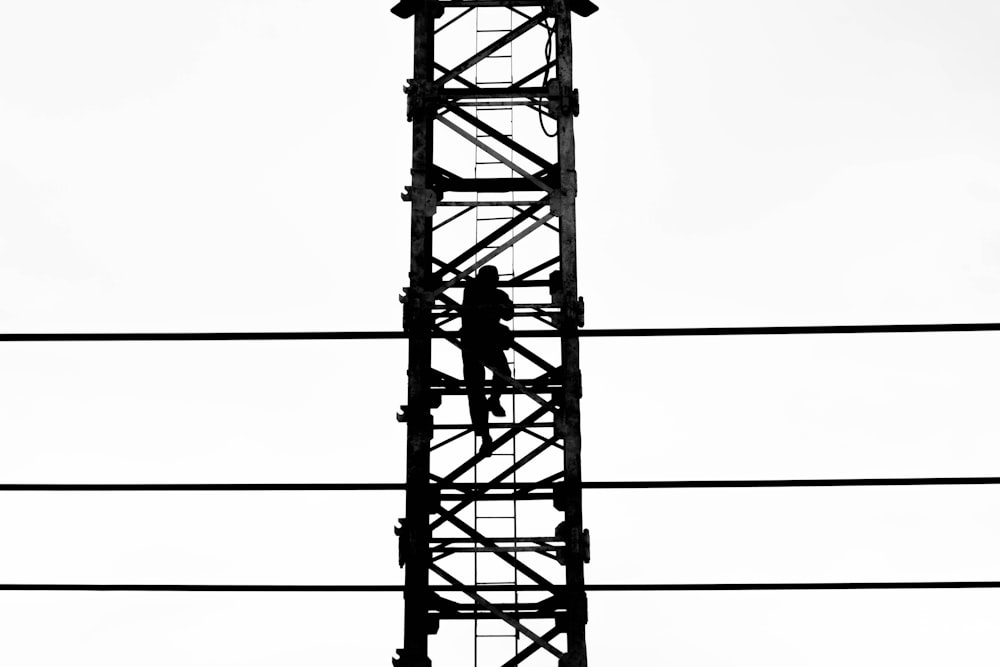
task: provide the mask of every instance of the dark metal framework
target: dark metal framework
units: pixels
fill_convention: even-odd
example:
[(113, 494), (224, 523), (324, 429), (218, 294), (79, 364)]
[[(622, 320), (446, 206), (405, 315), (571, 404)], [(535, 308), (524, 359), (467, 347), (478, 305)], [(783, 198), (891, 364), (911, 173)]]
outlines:
[[(582, 0), (403, 0), (391, 10), (414, 21), (414, 73), (407, 86), (407, 115), (412, 124), (412, 181), (403, 197), (411, 203), (410, 285), (404, 290), (404, 329), (409, 341), (408, 396), (399, 418), (407, 424), (406, 513), (398, 528), (401, 566), (405, 566), (404, 643), (393, 663), (398, 667), (429, 667), (431, 635), (457, 649), (464, 640), (454, 638), (455, 621), (472, 621), (475, 631), (473, 662), (506, 667), (557, 660), (560, 667), (585, 667), (587, 608), (583, 566), (589, 559), (589, 536), (583, 525), (581, 508), (579, 327), (583, 324), (582, 300), (577, 295), (574, 116), (578, 113), (577, 94), (573, 87), (571, 13), (591, 14), (597, 7)], [(516, 322), (541, 322), (559, 343), (514, 341), (515, 377), (493, 372), (513, 406), (514, 418), (491, 424), (492, 445), (479, 447), (471, 425), (436, 427), (432, 411), (463, 413), (468, 392), (457, 357), (461, 291), (467, 278), (489, 263), (505, 263), (500, 286), (513, 294)], [(466, 41), (446, 54), (440, 46), (467, 23), (474, 12), (477, 40), (490, 36), (470, 54)], [(529, 115), (535, 122), (535, 143), (513, 137), (513, 120), (498, 126), (493, 118)], [(477, 157), (472, 171), (447, 160), (470, 149)], [(507, 75), (494, 81), (482, 73), (502, 58)], [(512, 61), (516, 49), (533, 61), (515, 76)], [(480, 651), (491, 638), (505, 638), (504, 651)], [(479, 12), (504, 17), (492, 30)], [(453, 492), (455, 482), (475, 482), (475, 487)], [(529, 265), (518, 268), (512, 257), (529, 257)], [(459, 594), (439, 594), (442, 585)]]

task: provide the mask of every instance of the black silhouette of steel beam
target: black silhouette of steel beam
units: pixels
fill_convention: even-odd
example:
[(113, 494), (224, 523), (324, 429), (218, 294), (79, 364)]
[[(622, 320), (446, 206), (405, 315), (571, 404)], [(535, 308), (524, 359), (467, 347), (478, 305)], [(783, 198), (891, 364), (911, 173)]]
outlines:
[(502, 37), (498, 39), (450, 70), (446, 74), (435, 81), (436, 85), (441, 87), (472, 67), (544, 22), (547, 18), (547, 13), (542, 11)]
[(554, 165), (521, 144), (506, 136), (488, 124), (483, 122), (460, 107), (453, 105), (446, 105), (447, 110), (472, 125), (500, 143), (534, 162), (545, 171), (553, 169)]
[[(459, 512), (486, 495), (489, 491), (504, 488), (502, 480), (506, 479), (552, 446), (554, 439), (548, 439), (512, 464), (506, 469), (491, 480), (477, 485), (475, 489), (470, 489), (472, 495), (468, 494), (449, 510), (454, 513)], [(444, 519), (439, 517), (431, 523), (432, 530), (444, 523)], [(532, 488), (541, 488), (536, 483)], [(441, 485), (446, 486), (446, 483)]]
[(548, 89), (539, 87), (499, 87), (483, 88), (469, 82), (471, 87), (461, 88), (443, 88), (440, 92), (441, 97), (450, 100), (496, 99), (529, 98), (547, 98), (550, 94)]
[[(554, 412), (556, 408), (552, 401), (545, 405), (540, 407), (523, 419), (516, 425), (506, 430), (506, 432), (494, 441), (493, 447), (497, 448), (504, 445), (519, 433), (526, 430), (536, 421), (547, 414)], [(491, 452), (481, 451), (443, 477), (440, 483), (448, 483), (453, 482), (464, 473), (469, 471), (479, 462), (490, 456)]]
[(475, 8), (486, 7), (545, 7), (549, 5), (549, 0), (440, 0), (439, 5), (444, 8), (456, 8), (471, 7)]
[(493, 243), (509, 233), (519, 225), (531, 218), (534, 214), (542, 210), (547, 201), (543, 199), (534, 203), (525, 210), (497, 229), (484, 237), (471, 247), (460, 253), (450, 261), (438, 260), (440, 264), (447, 267), (435, 273), (436, 280), (443, 280), (447, 272), (457, 275), (461, 272), (460, 265), (467, 260), (474, 257), (479, 253), (484, 251)]
[[(512, 658), (503, 664), (501, 667), (515, 667), (523, 662), (532, 655), (542, 648), (540, 644), (536, 643), (532, 643), (518, 653)], [(543, 640), (550, 641), (563, 632), (557, 626), (542, 635)]]
[(529, 639), (535, 644), (553, 654), (557, 659), (563, 657), (563, 653), (551, 645), (549, 641), (538, 635), (518, 621), (514, 616), (490, 602), (471, 587), (462, 583), (441, 567), (432, 564), (431, 568), (434, 572), (453, 585), (461, 588), (462, 592), (475, 600), (478, 605), (490, 611), (493, 616), (507, 623)]
[[(495, 555), (513, 568), (533, 581), (544, 589), (554, 593), (560, 587), (530, 567), (522, 560), (498, 551)], [(474, 538), (476, 543), (492, 547), (498, 547), (496, 541), (484, 535), (464, 521), (453, 512), (442, 508), (439, 513), (451, 524), (470, 537)]]
[(407, 433), (405, 523), (406, 532), (401, 537), (401, 552), (405, 553), (404, 598), (404, 647), (400, 651), (401, 667), (420, 667), (431, 664), (428, 655), (428, 611), (433, 605), (434, 595), (429, 587), (429, 571), (431, 556), (428, 545), (430, 534), (428, 527), (432, 509), (430, 463), (430, 443), (433, 434), (431, 413), (426, 391), (431, 375), (431, 334), (433, 323), (431, 303), (421, 296), (432, 288), (434, 194), (431, 181), (434, 173), (434, 143), (435, 107), (418, 96), (431, 88), (434, 77), (435, 21), (437, 10), (431, 2), (420, 2), (414, 13), (413, 90), (418, 94), (409, 112), (412, 125), (412, 150), (410, 200), (410, 254), (408, 300), (408, 378), (406, 415)]

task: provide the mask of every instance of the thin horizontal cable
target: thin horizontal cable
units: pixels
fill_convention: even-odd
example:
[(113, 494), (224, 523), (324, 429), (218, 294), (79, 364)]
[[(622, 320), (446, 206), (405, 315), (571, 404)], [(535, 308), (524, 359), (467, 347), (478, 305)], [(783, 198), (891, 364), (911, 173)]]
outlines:
[[(630, 489), (741, 488), (914, 486), (961, 485), (1000, 485), (1000, 477), (928, 477), (924, 478), (863, 478), (817, 479), (633, 481), (583, 481), (581, 487), (586, 490)], [(0, 491), (71, 492), (134, 491), (174, 492), (219, 491), (245, 492), (250, 491), (406, 491), (406, 483), (243, 483), (200, 483), (128, 484), (122, 483), (100, 484), (9, 483), (0, 485)], [(517, 483), (478, 484), (474, 483), (447, 483), (434, 485), (444, 489), (467, 491), (484, 491), (492, 489), (552, 489), (554, 483)]]
[(834, 479), (786, 479), (764, 480), (707, 480), (677, 481), (631, 481), (583, 482), (582, 487), (586, 489), (671, 489), (694, 488), (770, 488), (793, 487), (902, 486), (960, 485), (991, 485), (1000, 484), (1000, 477), (931, 477), (927, 478), (856, 478)]
[[(599, 592), (729, 591), (854, 590), (945, 589), (989, 589), (1000, 588), (1000, 581), (923, 581), (919, 582), (843, 582), (765, 583), (687, 584), (588, 584), (583, 587), (586, 591)], [(387, 592), (399, 593), (406, 589), (401, 585), (198, 585), (175, 584), (0, 584), (0, 591), (159, 592)], [(504, 584), (471, 586), (433, 585), (428, 589), (437, 592), (454, 592), (471, 590), (504, 592), (511, 591), (534, 592), (565, 588), (561, 586), (519, 585)]]
[(248, 341), (305, 340), (362, 340), (407, 339), (407, 334), (403, 332), (375, 331), (353, 331), (351, 332), (209, 332), (205, 333), (185, 332), (150, 333), (42, 333), (0, 334), (0, 342), (103, 342), (126, 341), (233, 341), (244, 340)]
[(64, 484), (52, 483), (28, 483), (22, 484), (0, 484), (0, 491), (41, 491), (98, 492), (119, 491), (140, 492), (144, 491), (163, 492), (186, 492), (209, 491), (243, 492), (250, 491), (383, 491), (390, 490), (397, 491), (406, 489), (405, 483), (131, 483), (68, 483)]
[(720, 584), (599, 584), (585, 585), (586, 590), (595, 592), (604, 591), (756, 591), (797, 590), (886, 590), (909, 589), (975, 589), (1000, 588), (1000, 581), (938, 581), (936, 582), (828, 582), (806, 583), (742, 583)]
[(399, 585), (199, 585), (177, 584), (0, 584), (0, 591), (57, 591), (126, 592), (402, 592), (403, 586)]
[[(575, 333), (580, 337), (670, 337), (703, 336), (782, 335), (892, 333), (926, 333), (1000, 331), (1000, 323), (954, 323), (946, 324), (829, 325), (807, 326), (711, 327), (582, 329)], [(197, 333), (174, 332), (162, 333), (16, 333), (0, 334), (0, 342), (15, 342), (158, 341), (315, 340), (374, 340), (407, 339), (409, 334), (399, 331), (341, 331), (337, 332), (219, 332)], [(562, 332), (551, 330), (521, 330), (514, 333), (517, 338), (549, 338), (563, 336)], [(445, 338), (448, 332), (434, 332), (432, 338)]]
[(949, 324), (897, 324), (875, 325), (839, 325), (728, 327), (621, 329), (592, 329), (579, 331), (579, 337), (595, 337), (720, 336), (749, 335), (802, 335), (835, 334), (965, 332), (984, 331), (1000, 331), (1000, 323), (953, 323)]

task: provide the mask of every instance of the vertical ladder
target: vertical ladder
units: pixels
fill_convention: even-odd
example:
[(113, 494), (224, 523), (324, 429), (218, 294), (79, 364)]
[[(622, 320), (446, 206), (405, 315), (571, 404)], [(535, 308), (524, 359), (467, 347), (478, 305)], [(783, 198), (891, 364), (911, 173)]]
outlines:
[[(486, 534), (517, 538), (517, 500), (498, 502), (474, 502), (474, 528)], [(509, 44), (475, 66), (473, 80), (479, 88), (509, 88), (514, 84), (513, 45)], [(506, 7), (475, 8), (475, 52), (514, 30), (513, 12)], [(510, 642), (509, 656), (517, 655), (520, 633), (508, 626), (497, 629), (495, 622), (481, 625), (478, 619), (474, 623), (474, 667), (479, 667), (481, 656), (492, 656), (503, 650), (497, 643)], [(474, 107), (474, 115), (509, 138), (514, 137), (514, 107), (510, 105), (483, 104)], [(514, 208), (477, 206), (475, 212), (475, 241), (514, 218)], [(516, 173), (508, 166), (476, 145), (474, 149), (474, 178), (513, 178)], [(517, 570), (508, 567), (509, 576), (500, 577), (481, 570), (481, 560), (497, 561), (491, 554), (476, 552), (474, 556), (474, 580), (476, 585), (503, 585), (516, 586), (519, 582)], [(505, 467), (517, 460), (516, 438), (473, 469), (474, 481), (479, 482), (480, 469), (484, 468), (484, 478), (489, 479), (500, 461)], [(510, 267), (497, 266), (501, 281), (515, 276), (515, 252), (512, 246)], [(488, 253), (513, 237), (513, 231), (484, 248)], [(507, 354), (513, 378), (517, 377), (515, 355)], [(500, 148), (499, 152), (511, 162), (515, 153), (510, 148)], [(511, 421), (516, 422), (516, 397), (512, 397), (510, 407)], [(477, 204), (484, 198), (500, 199), (495, 195), (476, 193)], [(482, 140), (490, 136), (477, 128), (475, 138)], [(518, 602), (518, 596), (515, 590), (512, 601)], [(510, 193), (510, 201), (515, 200), (515, 193)], [(517, 482), (516, 472), (511, 480)]]

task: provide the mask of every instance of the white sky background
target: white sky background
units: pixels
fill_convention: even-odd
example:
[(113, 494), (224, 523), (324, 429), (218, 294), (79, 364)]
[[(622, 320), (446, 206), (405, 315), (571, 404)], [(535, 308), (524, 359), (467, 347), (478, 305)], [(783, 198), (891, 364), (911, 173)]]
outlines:
[[(584, 108), (578, 123), (580, 281), (590, 327), (994, 321), (1000, 318), (1000, 8), (993, 1), (606, 2), (593, 18), (576, 22), (577, 80)], [(408, 210), (397, 195), (408, 181), (409, 135), (401, 87), (410, 70), (411, 25), (390, 15), (387, 2), (0, 0), (0, 331), (397, 330), (408, 255)], [(594, 480), (999, 474), (996, 380), (1000, 370), (994, 333), (825, 338), (584, 340), (584, 477)], [(0, 479), (7, 482), (402, 481), (404, 432), (392, 416), (405, 397), (405, 348), (398, 342), (269, 343), (4, 344), (0, 349)], [(997, 490), (986, 488), (587, 492), (585, 516), (594, 538), (593, 583), (1000, 579)], [(0, 497), (0, 581), (39, 583), (393, 583), (401, 581), (391, 527), (403, 510), (402, 494), (6, 495)], [(591, 664), (767, 665), (994, 665), (998, 592), (592, 593), (589, 637)], [(7, 665), (386, 665), (402, 638), (402, 602), (397, 595), (4, 594), (0, 594), (0, 663)]]

